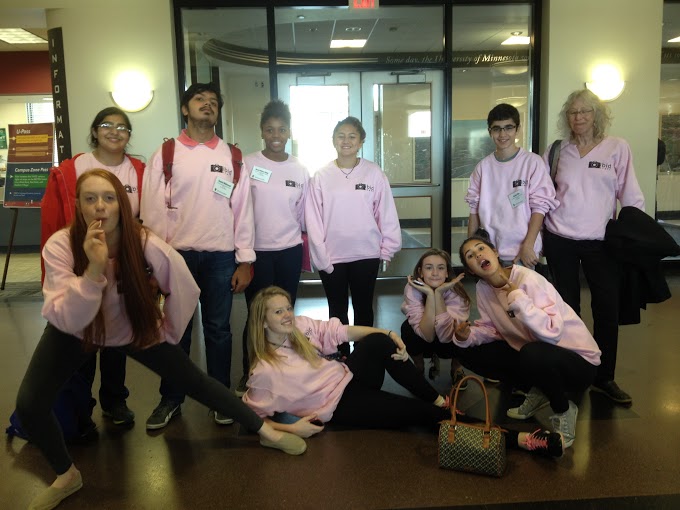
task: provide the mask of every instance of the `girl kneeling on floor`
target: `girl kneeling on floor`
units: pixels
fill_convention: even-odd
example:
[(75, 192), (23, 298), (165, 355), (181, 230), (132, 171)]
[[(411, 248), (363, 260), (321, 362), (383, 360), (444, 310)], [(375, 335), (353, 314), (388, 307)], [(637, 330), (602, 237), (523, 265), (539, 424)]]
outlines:
[[(300, 438), (274, 429), (255, 414), (224, 386), (204, 373), (176, 346), (197, 305), (199, 291), (182, 257), (173, 249), (134, 219), (124, 186), (112, 172), (96, 169), (84, 173), (77, 179), (75, 219), (69, 228), (58, 231), (48, 240), (43, 250), (45, 269), (43, 316), (48, 323), (31, 359), (17, 397), (17, 413), (32, 442), (40, 449), (58, 476), (53, 484), (34, 499), (28, 509), (51, 509), (82, 487), (82, 478), (66, 448), (62, 431), (52, 411), (59, 389), (97, 349), (117, 349), (183, 389), (193, 398), (209, 407), (234, 418), (261, 436), (260, 443), (293, 454), (303, 453), (307, 444)], [(157, 299), (159, 288), (165, 297), (162, 312)]]
[[(295, 316), (288, 293), (277, 287), (268, 287), (257, 294), (251, 304), (249, 330), (251, 369), (243, 401), (275, 428), (307, 438), (322, 431), (324, 423), (371, 428), (392, 428), (420, 425), (435, 428), (438, 422), (451, 418), (447, 400), (432, 387), (408, 360), (408, 354), (400, 337), (394, 332), (371, 327), (343, 325), (337, 318), (321, 321), (302, 316)], [(510, 431), (506, 443), (511, 447), (519, 447), (550, 456), (561, 456), (563, 449), (561, 435), (542, 431), (531, 434)], [(385, 370), (398, 383), (418, 398), (411, 398), (382, 391)], [(353, 352), (343, 361), (334, 358), (338, 344), (355, 341)], [(291, 424), (274, 423), (268, 419), (276, 413), (289, 413), (302, 418)]]
[[(450, 256), (447, 252), (437, 249), (426, 250), (418, 261), (404, 288), (404, 300), (400, 309), (406, 318), (401, 327), (401, 335), (405, 345), (419, 373), (423, 374), (425, 357), (431, 358), (433, 366), (430, 370), (430, 378), (433, 379), (434, 372), (438, 372), (438, 358), (451, 359), (451, 368), (450, 372), (453, 386), (457, 384), (465, 375), (456, 354), (462, 350), (450, 341), (441, 342), (435, 331), (435, 323), (444, 320), (463, 322), (469, 318), (469, 297), (460, 283), (463, 274), (455, 278)], [(461, 391), (467, 387), (466, 381)]]
[(496, 249), (486, 237), (475, 235), (464, 241), (459, 250), (460, 259), (466, 271), (478, 277), (476, 295), (480, 318), (473, 327), (467, 322), (442, 324), (437, 333), (440, 338), (452, 338), (457, 346), (470, 349), (475, 354), (466, 358), (466, 366), (478, 374), (507, 381), (522, 389), (530, 389), (522, 405), (507, 411), (508, 417), (524, 420), (534, 415), (540, 409), (550, 405), (554, 414), (551, 418), (554, 431), (563, 433), (566, 447), (572, 446), (575, 436), (575, 427), (578, 409), (565, 393), (583, 391), (593, 383), (600, 360), (600, 350), (582, 320), (562, 299), (553, 286), (542, 276), (536, 272), (521, 266), (502, 267)]

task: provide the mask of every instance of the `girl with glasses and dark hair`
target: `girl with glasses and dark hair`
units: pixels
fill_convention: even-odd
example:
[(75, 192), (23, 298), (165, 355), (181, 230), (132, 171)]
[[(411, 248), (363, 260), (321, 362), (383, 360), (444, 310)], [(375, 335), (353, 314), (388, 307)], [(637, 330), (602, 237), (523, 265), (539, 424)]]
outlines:
[[(200, 370), (177, 345), (198, 303), (199, 290), (183, 258), (176, 251), (138, 222), (134, 216), (125, 190), (118, 178), (106, 170), (95, 169), (80, 175), (76, 187), (76, 208), (74, 220), (69, 228), (60, 230), (49, 239), (43, 250), (45, 269), (43, 316), (49, 322), (35, 350), (19, 390), (16, 409), (21, 422), (31, 441), (39, 448), (57, 475), (53, 484), (34, 499), (28, 509), (49, 510), (82, 487), (82, 478), (66, 448), (62, 431), (52, 411), (59, 389), (91, 355), (92, 349), (111, 350), (133, 358), (210, 408), (230, 416), (258, 434), (262, 445), (298, 455), (305, 451), (306, 445), (303, 439), (273, 429), (247, 407), (226, 387)], [(159, 291), (164, 299), (162, 310), (159, 301)]]
[[(133, 216), (139, 217), (141, 186), (145, 164), (140, 160), (130, 156), (126, 152), (130, 139), (132, 128), (128, 115), (118, 107), (108, 107), (98, 112), (91, 123), (88, 139), (92, 152), (78, 154), (73, 158), (62, 161), (58, 166), (51, 169), (44, 197), (41, 203), (41, 250), (51, 235), (71, 222), (75, 213), (76, 181), (84, 172), (94, 168), (103, 168), (114, 174), (124, 186), (131, 208)], [(125, 385), (126, 369), (126, 358), (117, 352), (100, 352), (99, 359), (101, 382), (99, 394), (100, 404), (104, 415), (112, 420), (114, 424), (124, 426), (132, 424), (134, 420), (134, 414), (127, 406), (126, 402), (129, 392)], [(79, 373), (92, 387), (95, 377), (97, 354), (93, 352), (87, 363), (80, 368)], [(81, 433), (85, 435), (96, 426), (90, 420), (81, 426)], [(43, 270), (44, 280), (44, 263), (41, 259)], [(92, 399), (92, 407), (97, 402)]]

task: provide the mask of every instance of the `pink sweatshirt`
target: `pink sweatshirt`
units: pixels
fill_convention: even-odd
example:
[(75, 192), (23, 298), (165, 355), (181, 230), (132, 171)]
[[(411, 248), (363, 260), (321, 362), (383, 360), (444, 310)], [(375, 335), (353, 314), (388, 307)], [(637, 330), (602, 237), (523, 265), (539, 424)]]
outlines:
[[(521, 244), (527, 235), (530, 218), (533, 213), (540, 213), (544, 215), (556, 208), (559, 204), (555, 198), (555, 192), (545, 162), (537, 155), (521, 148), (511, 161), (499, 162), (492, 153), (479, 162), (470, 178), (469, 186), (465, 199), (469, 205), (471, 214), (479, 214), (480, 226), (488, 231), (492, 242), (499, 252), (500, 258), (511, 262), (519, 253)], [(534, 245), (534, 251), (540, 255), (542, 249), (542, 238), (539, 232)]]
[(513, 265), (510, 280), (519, 288), (507, 294), (502, 290), (494, 288), (482, 280), (477, 283), (476, 291), (477, 303), (480, 317), (471, 328), (471, 333), (467, 341), (461, 342), (454, 337), (452, 324), (436, 327), (439, 338), (453, 338), (454, 343), (461, 347), (469, 347), (500, 340), (506, 341), (513, 349), (518, 350), (528, 342), (539, 341), (551, 343), (575, 352), (593, 365), (599, 366), (601, 353), (594, 339), (583, 322), (568, 304), (564, 302), (554, 287), (544, 278), (534, 271), (521, 266)]
[[(425, 296), (407, 283), (404, 290), (404, 300), (401, 306), (401, 311), (406, 316), (409, 323), (415, 332), (419, 337), (424, 338), (420, 327), (420, 323), (424, 314)], [(447, 310), (435, 316), (434, 319), (435, 327), (439, 324), (441, 328), (450, 323), (452, 328), (453, 321), (464, 321), (468, 319), (470, 306), (454, 291), (450, 290), (444, 293), (443, 297)], [(442, 338), (438, 336), (438, 340), (443, 343), (451, 342), (451, 337)]]
[[(347, 384), (351, 381), (353, 375), (345, 364), (320, 358), (320, 363), (317, 368), (293, 351), (288, 340), (275, 352), (282, 357), (275, 365), (260, 361), (251, 371), (248, 381), (248, 389), (242, 400), (261, 417), (270, 416), (277, 412), (287, 412), (300, 417), (316, 413), (322, 422), (330, 421)], [(336, 353), (338, 345), (348, 341), (348, 326), (342, 325), (336, 317), (326, 321), (319, 321), (303, 316), (295, 316), (295, 325), (323, 355)]]
[(152, 157), (144, 175), (141, 208), (141, 217), (145, 225), (174, 248), (179, 250), (235, 252), (237, 262), (251, 262), (255, 261), (254, 244), (254, 224), (250, 188), (249, 172), (245, 165), (241, 172), (239, 181), (229, 199), (213, 191), (218, 177), (233, 183), (233, 172), (231, 154), (229, 146), (216, 136), (206, 143), (199, 143), (190, 138), (185, 131), (176, 139), (172, 178), (166, 186), (162, 169), (162, 148), (158, 149)]
[(401, 233), (398, 215), (387, 176), (378, 165), (362, 158), (351, 173), (346, 177), (333, 161), (317, 172), (311, 179), (305, 209), (305, 214), (312, 262), (317, 269), (329, 272), (333, 272), (333, 264), (375, 258), (389, 261), (401, 248)]
[[(291, 154), (285, 162), (275, 162), (266, 157), (259, 151), (245, 157), (246, 166), (251, 172), (250, 184), (254, 215), (255, 229), (255, 250), (272, 251), (287, 249), (302, 243), (301, 233), (305, 230), (304, 215), (305, 195), (309, 179), (308, 170)], [(258, 170), (262, 168), (271, 172), (266, 183), (267, 177), (257, 177), (266, 173)]]
[(76, 177), (80, 177), (84, 172), (93, 169), (98, 168), (107, 170), (115, 174), (124, 186), (132, 209), (133, 216), (138, 217), (140, 212), (139, 194), (137, 189), (138, 185), (138, 175), (129, 158), (125, 157), (123, 162), (119, 165), (115, 166), (108, 166), (98, 161), (92, 153), (83, 153), (81, 156), (75, 159), (75, 163)]
[[(630, 147), (624, 139), (613, 137), (607, 137), (582, 158), (575, 144), (566, 140), (562, 142), (556, 178), (557, 188), (556, 193), (560, 206), (546, 216), (545, 227), (552, 233), (575, 240), (604, 240), (607, 222), (616, 216), (617, 198), (622, 206), (632, 206), (644, 211), (644, 198), (635, 174)], [(549, 146), (543, 157), (547, 165), (550, 150)]]
[[(93, 321), (100, 307), (104, 315), (106, 335), (105, 346), (122, 346), (132, 342), (132, 330), (126, 314), (123, 296), (118, 293), (115, 275), (115, 259), (109, 259), (102, 281), (94, 281), (86, 276), (76, 276), (73, 271), (74, 262), (68, 229), (61, 229), (49, 239), (42, 252), (46, 269), (46, 275), (43, 287), (44, 301), (41, 315), (62, 332), (83, 338), (83, 329)], [(166, 294), (163, 310), (164, 316), (161, 334), (162, 341), (175, 344), (179, 342), (198, 302), (199, 290), (182, 257), (166, 243), (152, 233), (148, 237), (144, 252), (145, 259), (150, 266), (161, 290)]]

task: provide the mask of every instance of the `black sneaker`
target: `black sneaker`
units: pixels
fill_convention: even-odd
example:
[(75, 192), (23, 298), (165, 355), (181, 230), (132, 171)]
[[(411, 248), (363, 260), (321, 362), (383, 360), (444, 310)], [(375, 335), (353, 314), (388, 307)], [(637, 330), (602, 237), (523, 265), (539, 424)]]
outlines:
[(102, 415), (111, 419), (115, 425), (124, 426), (130, 425), (134, 423), (135, 414), (128, 407), (124, 401), (116, 404), (109, 409), (102, 409)]
[(539, 429), (527, 435), (523, 446), (530, 452), (546, 457), (558, 458), (563, 455), (565, 447), (564, 440), (562, 434), (558, 432), (553, 432), (543, 429)]
[(181, 408), (180, 404), (161, 399), (160, 403), (154, 410), (146, 422), (146, 428), (149, 430), (156, 430), (165, 427), (173, 417), (181, 414)]
[(594, 383), (591, 387), (592, 390), (603, 394), (616, 403), (624, 405), (632, 405), (632, 397), (620, 388), (614, 380), (601, 382)]

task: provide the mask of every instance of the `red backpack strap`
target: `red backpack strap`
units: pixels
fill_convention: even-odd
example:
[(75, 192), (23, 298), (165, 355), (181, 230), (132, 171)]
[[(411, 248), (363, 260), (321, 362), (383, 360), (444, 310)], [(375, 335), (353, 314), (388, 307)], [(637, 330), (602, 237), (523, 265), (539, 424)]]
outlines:
[(232, 162), (234, 173), (233, 183), (235, 187), (239, 180), (241, 171), (243, 164), (243, 159), (242, 152), (235, 144), (228, 143), (231, 152), (232, 158)]
[(174, 159), (175, 145), (175, 141), (174, 137), (169, 139), (165, 139), (162, 145), (162, 167), (166, 186), (172, 177), (172, 168)]

